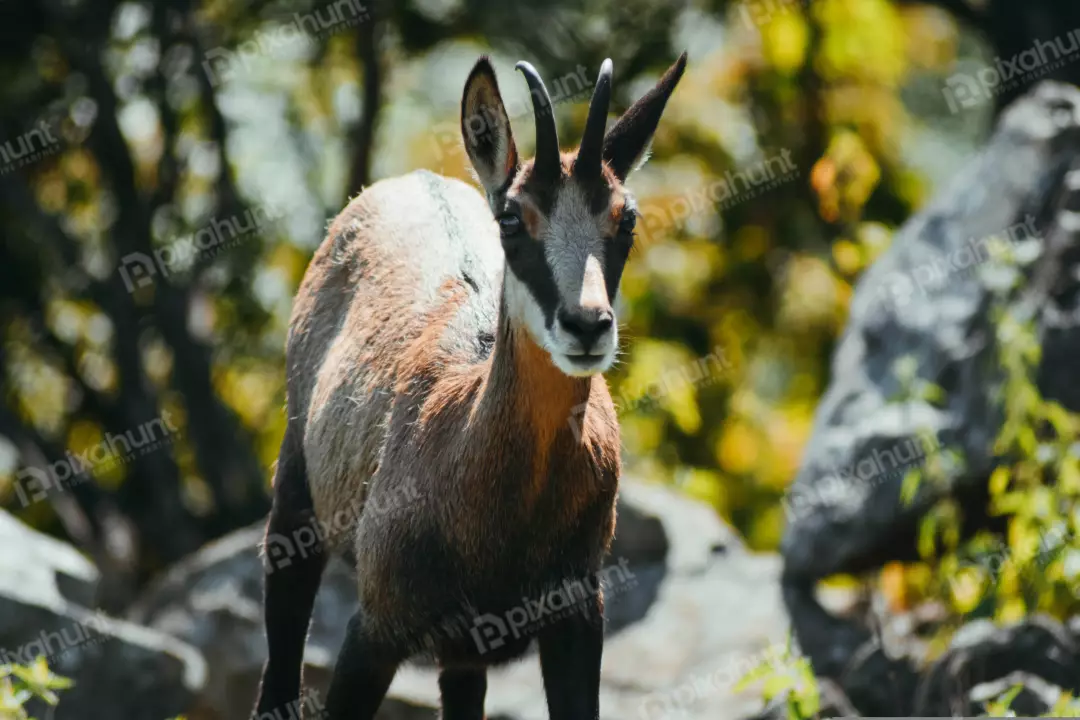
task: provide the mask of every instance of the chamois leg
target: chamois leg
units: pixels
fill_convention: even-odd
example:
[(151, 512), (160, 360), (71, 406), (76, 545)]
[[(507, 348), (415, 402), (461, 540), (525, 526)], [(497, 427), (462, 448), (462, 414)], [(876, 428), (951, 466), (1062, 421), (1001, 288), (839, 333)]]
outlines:
[(270, 717), (276, 712), (288, 712), (290, 707), (299, 707), (303, 653), (313, 605), (327, 559), (316, 525), (298, 427), (290, 424), (287, 428), (281, 449), (274, 481), (274, 498), (267, 526), (264, 554), (264, 617), (269, 653), (263, 671), (254, 717)]
[(597, 720), (599, 716), (600, 669), (603, 645), (603, 623), (602, 602), (598, 596), (589, 600), (588, 608), (545, 629), (539, 635), (539, 648), (542, 673), (550, 718), (554, 720)]
[(484, 720), (484, 703), (487, 685), (485, 668), (445, 668), (440, 672), (439, 681), (442, 709), (441, 720)]
[(390, 686), (398, 666), (402, 659), (399, 653), (376, 642), (366, 630), (362, 608), (356, 611), (348, 623), (344, 641), (337, 660), (327, 696), (325, 720), (372, 720)]

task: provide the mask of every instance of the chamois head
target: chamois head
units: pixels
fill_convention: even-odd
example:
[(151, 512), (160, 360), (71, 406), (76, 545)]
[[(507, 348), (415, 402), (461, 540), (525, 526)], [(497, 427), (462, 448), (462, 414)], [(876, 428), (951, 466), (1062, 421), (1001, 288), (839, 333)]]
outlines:
[(527, 61), (516, 64), (529, 85), (536, 126), (535, 159), (521, 162), (491, 64), (485, 56), (476, 63), (465, 84), (461, 124), (465, 147), (499, 226), (507, 264), (505, 279), (505, 308), (517, 324), (524, 327), (538, 345), (549, 352), (555, 365), (568, 375), (586, 376), (607, 370), (615, 360), (618, 338), (613, 306), (626, 259), (632, 245), (636, 212), (634, 199), (622, 183), (645, 154), (665, 106), (685, 68), (685, 52), (651, 90), (644, 95), (605, 133), (612, 81), (612, 61), (604, 60), (593, 94), (580, 147), (574, 152), (561, 154), (550, 97), (537, 71)]

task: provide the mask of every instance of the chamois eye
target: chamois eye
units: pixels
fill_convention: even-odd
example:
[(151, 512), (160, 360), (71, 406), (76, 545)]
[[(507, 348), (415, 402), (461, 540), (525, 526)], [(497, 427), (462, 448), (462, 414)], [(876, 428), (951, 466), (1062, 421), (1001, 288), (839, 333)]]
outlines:
[(500, 215), (497, 219), (500, 229), (502, 238), (507, 238), (515, 235), (522, 229), (522, 221), (518, 216), (511, 213)]
[(633, 232), (636, 224), (636, 214), (632, 212), (627, 212), (622, 215), (619, 227), (619, 232), (628, 234)]

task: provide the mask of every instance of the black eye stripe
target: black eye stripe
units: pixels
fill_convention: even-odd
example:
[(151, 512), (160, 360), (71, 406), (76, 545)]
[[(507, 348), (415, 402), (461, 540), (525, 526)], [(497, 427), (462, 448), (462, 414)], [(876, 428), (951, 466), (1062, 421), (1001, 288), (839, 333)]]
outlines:
[(615, 298), (630, 249), (630, 243), (617, 242), (609, 244), (603, 264), (603, 270), (609, 303), (614, 303)]
[(502, 237), (506, 238), (511, 237), (519, 233), (523, 228), (523, 223), (520, 217), (513, 213), (509, 212), (501, 214), (497, 219)]
[(508, 269), (524, 284), (544, 314), (545, 324), (548, 328), (552, 326), (558, 301), (558, 292), (554, 277), (544, 252), (544, 244), (530, 237), (522, 237), (512, 242), (514, 246), (512, 252), (506, 251)]

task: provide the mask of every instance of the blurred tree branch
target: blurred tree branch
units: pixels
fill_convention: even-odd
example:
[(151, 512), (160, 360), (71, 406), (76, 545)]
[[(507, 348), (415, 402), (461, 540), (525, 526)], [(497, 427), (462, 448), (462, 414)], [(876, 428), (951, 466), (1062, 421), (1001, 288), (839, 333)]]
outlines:
[(377, 6), (372, 1), (368, 6), (369, 18), (358, 27), (356, 44), (357, 52), (363, 67), (363, 84), (362, 115), (360, 121), (350, 134), (349, 141), (352, 147), (351, 156), (353, 158), (346, 197), (351, 197), (371, 183), (371, 162), (377, 122), (381, 105), (382, 80), (383, 72), (379, 46)]

